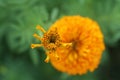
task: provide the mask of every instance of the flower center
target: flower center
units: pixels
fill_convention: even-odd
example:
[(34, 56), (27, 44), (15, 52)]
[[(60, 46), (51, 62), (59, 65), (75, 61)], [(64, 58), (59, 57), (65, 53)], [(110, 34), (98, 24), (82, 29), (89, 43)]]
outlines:
[(52, 35), (49, 40), (49, 43), (54, 43), (55, 45), (56, 40), (56, 36)]
[(42, 42), (44, 46), (47, 50), (56, 50), (56, 48), (60, 46), (61, 41), (60, 40), (59, 33), (58, 35), (57, 30), (52, 30), (50, 31), (45, 33), (43, 37)]

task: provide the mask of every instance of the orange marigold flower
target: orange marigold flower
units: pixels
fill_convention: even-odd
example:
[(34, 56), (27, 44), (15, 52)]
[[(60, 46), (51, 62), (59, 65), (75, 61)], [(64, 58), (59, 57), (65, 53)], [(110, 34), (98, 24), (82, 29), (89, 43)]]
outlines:
[(44, 38), (38, 38), (38, 36), (34, 36), (42, 41), (42, 44), (32, 45), (32, 47), (40, 47), (41, 45), (45, 47), (46, 50), (47, 48), (47, 57), (45, 61), (48, 62), (49, 58), (50, 60), (50, 61), (55, 68), (60, 71), (69, 73), (70, 74), (83, 74), (87, 72), (87, 71), (91, 71), (91, 72), (95, 70), (98, 66), (99, 65), (102, 53), (105, 48), (104, 45), (102, 32), (101, 32), (98, 24), (94, 21), (88, 18), (86, 18), (79, 16), (65, 16), (54, 23), (47, 32), (41, 29), (39, 29), (45, 33), (43, 37)]

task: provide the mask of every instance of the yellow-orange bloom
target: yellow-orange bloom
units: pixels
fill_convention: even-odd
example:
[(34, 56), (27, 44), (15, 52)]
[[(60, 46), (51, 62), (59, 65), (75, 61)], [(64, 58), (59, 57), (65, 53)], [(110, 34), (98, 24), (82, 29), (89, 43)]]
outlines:
[[(79, 16), (65, 16), (54, 23), (47, 32), (44, 33), (47, 34), (43, 36), (42, 42), (43, 43), (39, 46), (43, 45), (47, 50), (47, 57), (46, 61), (48, 61), (50, 58), (50, 61), (55, 68), (60, 71), (69, 73), (70, 74), (83, 74), (87, 72), (87, 71), (91, 71), (91, 72), (95, 70), (98, 66), (99, 65), (103, 50), (105, 49), (103, 40), (103, 36), (97, 23), (94, 21), (88, 18), (86, 18)], [(48, 38), (44, 37), (45, 36), (49, 37)], [(48, 47), (45, 47), (49, 45), (49, 49)]]

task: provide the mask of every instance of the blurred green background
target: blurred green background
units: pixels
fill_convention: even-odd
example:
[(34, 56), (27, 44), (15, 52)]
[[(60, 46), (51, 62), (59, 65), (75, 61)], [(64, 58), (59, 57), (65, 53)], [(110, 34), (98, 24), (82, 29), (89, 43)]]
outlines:
[[(0, 80), (120, 80), (120, 0), (0, 0)], [(44, 62), (45, 56), (46, 58), (45, 51), (41, 48), (31, 49), (30, 46), (31, 43), (39, 43), (39, 41), (35, 39), (32, 35), (36, 32), (37, 33), (41, 33), (36, 30), (35, 29), (36, 25), (39, 24), (45, 28), (47, 30), (52, 23), (64, 15), (79, 15), (92, 18), (92, 19), (97, 21), (98, 22), (105, 37), (104, 42), (105, 40), (106, 49), (103, 54), (102, 57), (101, 63), (97, 69), (92, 73), (88, 72), (87, 74), (83, 75), (79, 75), (71, 76), (64, 73), (62, 73), (56, 70), (52, 67), (50, 63), (48, 63), (48, 64)]]

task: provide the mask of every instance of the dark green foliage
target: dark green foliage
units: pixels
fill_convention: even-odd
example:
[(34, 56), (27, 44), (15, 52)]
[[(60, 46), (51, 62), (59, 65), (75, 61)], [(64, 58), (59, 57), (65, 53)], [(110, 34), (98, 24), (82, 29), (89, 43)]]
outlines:
[[(0, 0), (0, 80), (120, 80), (119, 76), (116, 76), (120, 74), (120, 70), (118, 66), (120, 66), (119, 58), (120, 56), (120, 4), (120, 0)], [(41, 35), (42, 33), (36, 30), (35, 29), (36, 25), (38, 25), (38, 24), (42, 26), (47, 30), (53, 22), (57, 21), (55, 20), (65, 15), (79, 15), (89, 17), (97, 21), (99, 24), (104, 35), (106, 47), (106, 49), (101, 60), (101, 63), (96, 71), (92, 73), (88, 72), (87, 74), (80, 76), (78, 75), (74, 76), (68, 75), (64, 73), (59, 72), (52, 67), (48, 62), (48, 64), (44, 63), (45, 56), (43, 48), (39, 48), (33, 49), (30, 48), (31, 43), (41, 43), (32, 36), (35, 32)], [(114, 72), (114, 68), (116, 68), (115, 70)]]

